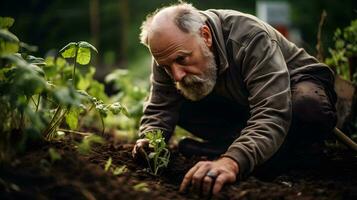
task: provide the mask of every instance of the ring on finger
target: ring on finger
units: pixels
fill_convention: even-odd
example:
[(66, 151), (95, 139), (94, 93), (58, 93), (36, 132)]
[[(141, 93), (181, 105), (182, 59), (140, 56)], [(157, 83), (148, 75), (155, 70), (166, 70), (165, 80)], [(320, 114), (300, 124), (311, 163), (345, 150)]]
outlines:
[(217, 173), (212, 171), (208, 171), (206, 174), (206, 176), (211, 177), (209, 178), (215, 179), (217, 177)]

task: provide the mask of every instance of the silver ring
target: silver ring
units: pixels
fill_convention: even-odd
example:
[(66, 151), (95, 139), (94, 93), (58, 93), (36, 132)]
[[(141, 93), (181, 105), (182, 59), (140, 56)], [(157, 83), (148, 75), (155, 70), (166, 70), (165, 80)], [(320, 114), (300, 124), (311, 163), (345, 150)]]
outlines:
[(206, 176), (210, 177), (210, 178), (214, 179), (218, 176), (217, 175), (215, 172), (211, 171), (207, 172)]

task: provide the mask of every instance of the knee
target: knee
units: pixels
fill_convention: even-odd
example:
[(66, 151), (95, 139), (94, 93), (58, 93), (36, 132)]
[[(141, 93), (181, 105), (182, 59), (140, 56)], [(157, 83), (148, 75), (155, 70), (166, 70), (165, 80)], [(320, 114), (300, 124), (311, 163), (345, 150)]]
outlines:
[(334, 106), (330, 102), (322, 86), (309, 82), (301, 82), (294, 86), (293, 91), (292, 98), (292, 102), (293, 120), (296, 120), (302, 123), (306, 123), (315, 126), (319, 127), (323, 127), (327, 129), (331, 129), (335, 126), (336, 122), (336, 114)]

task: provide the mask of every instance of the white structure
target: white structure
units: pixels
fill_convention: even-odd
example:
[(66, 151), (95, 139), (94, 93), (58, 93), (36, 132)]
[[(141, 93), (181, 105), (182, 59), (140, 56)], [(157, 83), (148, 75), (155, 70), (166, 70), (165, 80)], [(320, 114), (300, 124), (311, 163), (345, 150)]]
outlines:
[(290, 6), (288, 2), (280, 1), (257, 1), (256, 8), (257, 13), (257, 17), (267, 22), (272, 25), (287, 26), (291, 25), (290, 24)]

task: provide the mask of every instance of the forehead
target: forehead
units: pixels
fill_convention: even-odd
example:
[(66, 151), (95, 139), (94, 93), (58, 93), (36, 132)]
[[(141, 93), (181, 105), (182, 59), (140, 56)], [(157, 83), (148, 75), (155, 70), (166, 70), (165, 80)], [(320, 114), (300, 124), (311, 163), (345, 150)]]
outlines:
[(165, 59), (176, 53), (180, 52), (183, 53), (187, 52), (192, 51), (193, 47), (194, 47), (195, 43), (194, 37), (190, 34), (184, 33), (179, 30), (167, 30), (159, 32), (153, 33), (149, 36), (149, 48), (151, 53), (157, 61), (160, 60)]

